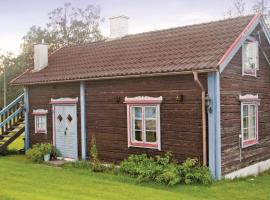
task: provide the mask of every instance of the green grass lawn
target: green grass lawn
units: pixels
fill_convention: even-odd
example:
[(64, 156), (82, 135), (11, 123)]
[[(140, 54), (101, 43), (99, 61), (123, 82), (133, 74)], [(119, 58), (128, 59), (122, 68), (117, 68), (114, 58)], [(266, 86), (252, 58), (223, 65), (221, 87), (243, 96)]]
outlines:
[(156, 200), (163, 199), (168, 200), (173, 199), (178, 200), (183, 199), (192, 200), (215, 199), (254, 199), (258, 200), (263, 199), (270, 199), (270, 171), (258, 177), (232, 181), (222, 181), (215, 183), (210, 187), (204, 186), (190, 186), (180, 185), (171, 188), (164, 186), (144, 184), (139, 184), (129, 178), (114, 175), (93, 173), (85, 169), (63, 168), (37, 164), (33, 164), (25, 160), (25, 156), (10, 156), (6, 157), (0, 157), (0, 200), (43, 200), (47, 199), (52, 200), (84, 200), (88, 199), (99, 200), (140, 200), (144, 199), (151, 200)]

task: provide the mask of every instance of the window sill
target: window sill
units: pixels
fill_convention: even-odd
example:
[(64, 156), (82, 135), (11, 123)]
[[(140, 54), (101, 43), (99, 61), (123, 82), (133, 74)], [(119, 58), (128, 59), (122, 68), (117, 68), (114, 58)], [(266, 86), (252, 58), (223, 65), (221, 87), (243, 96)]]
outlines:
[(258, 140), (246, 140), (248, 141), (244, 141), (242, 145), (242, 147), (243, 149), (249, 147), (253, 146), (257, 144), (258, 144)]
[(36, 129), (35, 134), (47, 134), (46, 130), (37, 130)]
[(145, 148), (151, 149), (155, 149), (160, 150), (159, 145), (156, 143), (145, 143), (131, 142), (129, 145), (129, 147)]
[(242, 76), (254, 77), (255, 79), (257, 76), (257, 74), (249, 74), (243, 73)]

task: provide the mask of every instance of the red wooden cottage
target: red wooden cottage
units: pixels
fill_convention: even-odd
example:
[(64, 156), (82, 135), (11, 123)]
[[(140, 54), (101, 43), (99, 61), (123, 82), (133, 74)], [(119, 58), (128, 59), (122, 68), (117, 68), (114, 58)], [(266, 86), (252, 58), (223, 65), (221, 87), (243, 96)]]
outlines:
[(35, 45), (34, 67), (11, 81), (11, 85), (22, 85), (25, 89), (26, 148), (40, 142), (52, 142), (61, 152), (64, 158), (83, 159), (89, 157), (91, 135), (95, 135), (100, 159), (107, 162), (111, 161), (115, 162), (123, 160), (130, 154), (146, 153), (154, 155), (172, 151), (175, 159), (182, 161), (189, 157), (196, 157), (209, 166), (212, 173), (217, 179), (224, 175), (229, 178), (257, 173), (270, 167), (270, 58), (269, 49), (270, 35), (262, 16), (258, 15), (226, 19), (220, 21), (131, 35), (127, 35), (127, 18), (123, 16), (111, 19), (111, 36), (108, 40), (87, 44), (64, 47), (48, 56), (48, 48), (46, 44)]

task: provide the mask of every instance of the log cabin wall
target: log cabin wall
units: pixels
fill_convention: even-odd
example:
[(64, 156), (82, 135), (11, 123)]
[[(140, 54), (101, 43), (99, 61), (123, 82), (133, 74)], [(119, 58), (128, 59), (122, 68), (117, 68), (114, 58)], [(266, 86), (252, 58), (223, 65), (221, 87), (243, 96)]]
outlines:
[[(124, 159), (130, 154), (136, 154), (147, 153), (151, 155), (163, 154), (168, 151), (173, 152), (174, 158), (181, 162), (188, 157), (198, 157), (201, 161), (202, 157), (202, 141), (201, 112), (201, 91), (197, 84), (193, 81), (193, 74), (185, 75), (160, 77), (123, 79), (108, 80), (87, 82), (86, 87), (87, 136), (88, 154), (89, 155), (91, 135), (95, 134), (100, 160), (107, 161), (118, 162)], [(145, 96), (156, 97), (163, 96), (163, 101), (160, 108), (161, 130), (161, 151), (142, 148), (128, 147), (127, 130), (127, 106), (123, 103), (126, 96), (128, 97)], [(183, 94), (183, 102), (176, 102), (176, 96)], [(207, 89), (206, 76), (199, 77)], [(120, 99), (117, 103), (117, 98)]]
[[(173, 152), (174, 158), (180, 161), (184, 161), (188, 157), (192, 158), (197, 157), (202, 162), (202, 137), (201, 114), (201, 90), (194, 81), (192, 73), (189, 75), (167, 76), (162, 77), (122, 79), (93, 81), (86, 82), (86, 113), (87, 117), (86, 121), (87, 129), (87, 156), (90, 157), (91, 140), (91, 136), (95, 135), (100, 160), (110, 162), (118, 162), (124, 159), (130, 154), (136, 154), (147, 153), (151, 155), (163, 154), (168, 151)], [(160, 108), (161, 128), (161, 151), (149, 149), (132, 147), (128, 148), (127, 133), (127, 106), (123, 103), (125, 96), (129, 97), (144, 96), (156, 97), (163, 96), (163, 101)], [(30, 113), (29, 117), (30, 129), (30, 142), (31, 146), (36, 143), (49, 142), (53, 142), (52, 109), (52, 105), (48, 103), (53, 98), (72, 97), (70, 98), (80, 97), (79, 83), (60, 83), (56, 84), (52, 84), (29, 86), (29, 97)], [(47, 122), (48, 134), (35, 134), (34, 117), (31, 113), (34, 109), (48, 109)], [(80, 112), (80, 107), (78, 101), (78, 141), (79, 155), (81, 155)], [(199, 78), (207, 90), (207, 75), (200, 75)], [(183, 95), (183, 101), (179, 102), (175, 98), (180, 95)], [(116, 101), (120, 96), (120, 102)]]
[[(224, 175), (250, 165), (270, 158), (270, 67), (260, 49), (259, 54), (259, 69), (257, 72), (257, 77), (246, 76), (242, 76), (242, 49), (240, 49), (229, 64), (221, 74), (221, 128), (222, 174)], [(243, 95), (248, 94), (258, 95), (261, 100), (258, 109), (259, 114), (258, 131), (259, 143), (255, 145), (242, 149), (242, 159), (240, 163), (239, 135), (241, 134), (241, 104), (239, 100), (239, 94)], [(269, 46), (265, 37), (262, 34), (262, 45), (263, 49), (267, 50), (269, 56)]]
[[(30, 142), (30, 146), (37, 143), (42, 143), (46, 142), (53, 143), (53, 120), (52, 105), (50, 104), (51, 98), (55, 98), (55, 99), (59, 98), (68, 97), (73, 98), (80, 97), (80, 83), (61, 83), (59, 84), (55, 84), (37, 85), (29, 86), (29, 126)], [(48, 110), (47, 119), (47, 134), (39, 133), (35, 134), (35, 117), (32, 113), (34, 109), (44, 109)], [(78, 101), (77, 109), (78, 135), (78, 152), (81, 156), (81, 142), (80, 125), (80, 106)]]

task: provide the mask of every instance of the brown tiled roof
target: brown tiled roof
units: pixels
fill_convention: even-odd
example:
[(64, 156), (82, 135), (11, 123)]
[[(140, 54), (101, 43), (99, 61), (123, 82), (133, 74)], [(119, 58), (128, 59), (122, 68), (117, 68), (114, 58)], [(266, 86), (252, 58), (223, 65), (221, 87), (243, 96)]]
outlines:
[(33, 72), (29, 70), (12, 81), (11, 84), (26, 84), (83, 80), (101, 78), (107, 78), (123, 76), (158, 74), (172, 72), (180, 72), (198, 70), (216, 70), (218, 66), (219, 61), (233, 42), (251, 20), (253, 16), (242, 17), (234, 18), (213, 22), (181, 27), (126, 36), (120, 39), (109, 41), (104, 41), (80, 45), (76, 45), (62, 48), (49, 56), (49, 63), (47, 67), (38, 72)]

